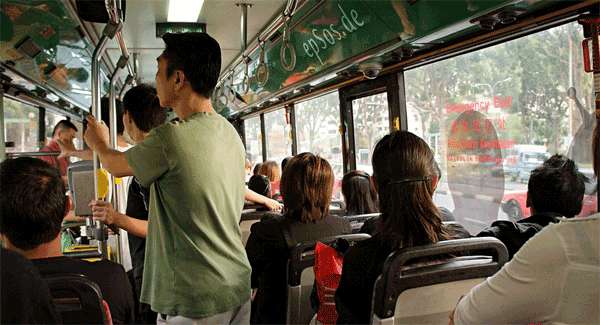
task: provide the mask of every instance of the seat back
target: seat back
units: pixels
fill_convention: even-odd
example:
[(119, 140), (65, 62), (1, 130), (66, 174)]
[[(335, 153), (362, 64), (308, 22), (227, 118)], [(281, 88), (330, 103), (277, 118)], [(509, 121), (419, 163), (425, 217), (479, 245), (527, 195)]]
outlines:
[[(314, 314), (310, 302), (310, 296), (312, 291), (315, 278), (313, 268), (315, 259), (314, 252), (316, 241), (299, 243), (291, 250), (287, 270), (287, 282), (288, 286), (287, 303), (287, 324), (309, 324)], [(341, 238), (347, 240), (352, 245), (357, 242), (371, 237), (367, 234), (353, 234), (349, 235), (341, 235), (319, 240), (320, 242), (331, 245), (337, 240)]]
[(348, 216), (344, 216), (344, 219), (348, 220), (352, 228), (352, 232), (355, 233), (359, 232), (365, 221), (366, 221), (372, 218), (378, 217), (382, 214), (380, 213), (371, 213), (367, 214), (355, 215)]
[(64, 324), (105, 324), (107, 320), (104, 310), (102, 294), (98, 285), (83, 275), (79, 274), (70, 274), (66, 275), (49, 276), (44, 278), (48, 285), (52, 298), (57, 310), (61, 315)]
[(374, 288), (372, 306), (372, 324), (447, 324), (449, 315), (462, 295), (468, 293), (470, 289), (498, 271), (508, 259), (508, 253), (506, 248), (498, 239), (490, 237), (482, 237), (444, 241), (434, 244), (403, 249), (391, 254), (385, 262), (382, 274), (377, 280)]

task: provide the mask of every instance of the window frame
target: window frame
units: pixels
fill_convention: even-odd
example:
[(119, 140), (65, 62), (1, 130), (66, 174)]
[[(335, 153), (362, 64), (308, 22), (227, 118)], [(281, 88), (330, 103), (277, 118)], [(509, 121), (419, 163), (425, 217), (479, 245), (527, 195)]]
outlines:
[(392, 73), (374, 79), (365, 81), (339, 89), (340, 113), (340, 118), (342, 125), (342, 146), (344, 173), (356, 169), (356, 159), (355, 136), (353, 109), (352, 100), (379, 94), (386, 91), (388, 106), (389, 130), (391, 131), (405, 128), (406, 116), (405, 102), (404, 93), (404, 86), (403, 75), (396, 73)]

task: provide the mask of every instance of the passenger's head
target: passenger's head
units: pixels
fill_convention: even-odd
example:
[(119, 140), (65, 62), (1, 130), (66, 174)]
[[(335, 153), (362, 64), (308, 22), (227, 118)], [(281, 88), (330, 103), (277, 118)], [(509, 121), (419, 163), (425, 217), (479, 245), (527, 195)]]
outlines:
[(218, 42), (206, 33), (167, 33), (162, 37), (166, 47), (158, 59), (158, 71), (156, 77), (156, 84), (161, 106), (166, 107), (172, 107), (181, 96), (187, 95), (190, 91), (204, 98), (210, 98), (217, 83), (221, 67), (221, 50)]
[(382, 138), (375, 147), (372, 158), (374, 178), (379, 196), (379, 206), (382, 213), (380, 226), (381, 233), (395, 247), (407, 247), (432, 243), (445, 239), (447, 235), (443, 229), (440, 213), (434, 204), (432, 198), (438, 179), (436, 173), (433, 154), (427, 144), (422, 139), (407, 131), (396, 131)]
[(0, 231), (10, 246), (22, 251), (27, 251), (56, 239), (60, 232), (62, 220), (68, 211), (69, 203), (64, 184), (58, 170), (41, 160), (28, 157), (9, 159), (0, 164)]
[(247, 175), (250, 174), (250, 173), (252, 169), (252, 164), (250, 160), (246, 158), (245, 161), (245, 172)]
[(68, 120), (60, 120), (55, 126), (53, 130), (52, 137), (53, 140), (60, 140), (63, 142), (72, 142), (76, 138), (78, 129), (73, 123)]
[(251, 176), (248, 182), (248, 188), (253, 191), (263, 196), (270, 197), (271, 188), (271, 184), (269, 180), (266, 176), (260, 175), (255, 175)]
[(311, 153), (302, 153), (292, 158), (288, 163), (283, 175), (280, 188), (283, 199), (287, 217), (306, 223), (321, 220), (327, 216), (329, 212), (329, 207), (332, 194), (334, 177), (332, 169), (328, 162), (324, 159)]
[[(101, 119), (107, 126), (112, 127), (110, 124), (110, 101), (108, 97), (102, 97), (101, 100)], [(122, 119), (123, 111), (123, 106), (121, 101), (117, 99), (116, 102), (116, 126), (118, 135), (122, 135), (124, 131), (124, 127)]]
[(586, 176), (579, 172), (577, 167), (574, 161), (561, 155), (554, 155), (547, 160), (540, 166), (533, 170), (530, 177), (528, 185), (527, 206), (532, 208), (532, 213), (542, 213), (549, 212), (558, 213), (566, 217), (573, 217), (581, 212), (585, 188)]
[(167, 115), (165, 109), (161, 107), (155, 87), (145, 84), (140, 84), (128, 90), (123, 99), (123, 116), (122, 120), (125, 127), (125, 131), (132, 140), (137, 143), (142, 141), (150, 130), (164, 123)]
[(254, 167), (253, 171), (253, 175), (258, 175), (260, 174), (260, 170), (262, 166), (262, 163), (257, 163)]
[(264, 162), (263, 162), (259, 170), (259, 174), (262, 175), (267, 176), (271, 182), (273, 182), (280, 181), (281, 177), (281, 171), (276, 161), (266, 161)]
[(282, 173), (290, 159), (294, 157), (289, 156), (287, 157), (286, 157), (282, 160), (281, 165), (281, 167)]
[(353, 215), (373, 213), (377, 212), (377, 195), (369, 174), (363, 171), (356, 170), (346, 173), (342, 180), (342, 193), (344, 197), (344, 201), (346, 204), (346, 211), (349, 215)]

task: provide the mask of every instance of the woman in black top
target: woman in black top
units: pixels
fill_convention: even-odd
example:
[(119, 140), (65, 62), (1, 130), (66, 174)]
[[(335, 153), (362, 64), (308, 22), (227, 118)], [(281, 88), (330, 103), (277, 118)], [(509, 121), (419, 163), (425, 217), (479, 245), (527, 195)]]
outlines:
[[(286, 322), (287, 291), (286, 286), (286, 268), (290, 248), (297, 243), (317, 240), (323, 238), (351, 232), (351, 228), (348, 222), (344, 219), (328, 215), (334, 179), (333, 172), (328, 162), (324, 159), (309, 153), (303, 153), (291, 159), (286, 166), (281, 181), (281, 190), (284, 201), (285, 210), (283, 215), (256, 223), (251, 228), (251, 233), (246, 246), (246, 251), (252, 268), (251, 287), (257, 290), (252, 303), (251, 324), (282, 324)], [(288, 235), (286, 240), (284, 233)]]
[(346, 206), (346, 215), (350, 216), (354, 215), (369, 214), (378, 212), (377, 203), (377, 194), (369, 174), (363, 171), (358, 170), (354, 170), (345, 174), (342, 180), (342, 192)]
[(443, 226), (439, 209), (433, 203), (432, 196), (438, 181), (434, 164), (434, 156), (427, 144), (420, 138), (406, 131), (397, 131), (381, 139), (374, 149), (372, 161), (375, 184), (378, 191), (381, 215), (377, 234), (370, 239), (360, 242), (353, 246), (345, 256), (341, 280), (336, 293), (336, 307), (338, 314), (337, 324), (369, 324), (372, 292), (376, 278), (382, 273), (383, 264), (390, 253), (400, 248), (428, 244), (452, 238), (452, 234)]

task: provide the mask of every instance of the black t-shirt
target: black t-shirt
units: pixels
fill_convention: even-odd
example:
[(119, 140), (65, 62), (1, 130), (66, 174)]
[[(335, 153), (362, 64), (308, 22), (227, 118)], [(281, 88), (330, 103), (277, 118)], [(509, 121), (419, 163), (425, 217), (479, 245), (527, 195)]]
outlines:
[(118, 264), (105, 260), (94, 262), (89, 262), (67, 257), (62, 256), (48, 258), (31, 260), (43, 276), (65, 274), (82, 274), (86, 276), (100, 287), (103, 299), (108, 303), (112, 318), (114, 324), (128, 324), (134, 322), (134, 307), (133, 294), (130, 283), (122, 266)]
[(1, 278), (0, 282), (1, 292), (0, 324), (32, 324), (61, 323), (60, 316), (56, 311), (47, 285), (31, 262), (17, 253), (1, 248), (0, 268)]
[[(143, 187), (136, 178), (133, 178), (129, 186), (126, 213), (126, 215), (139, 220), (148, 220), (149, 202), (149, 189)], [(133, 275), (135, 279), (141, 279), (143, 273), (146, 239), (129, 234), (128, 235), (129, 247), (132, 260)]]

